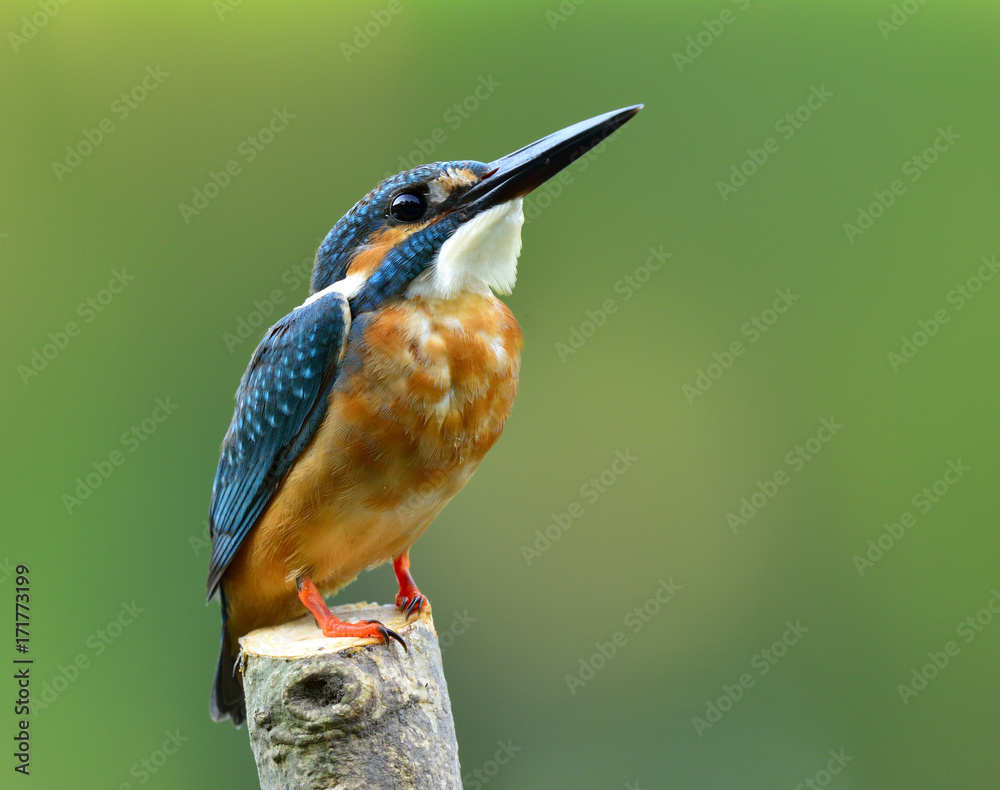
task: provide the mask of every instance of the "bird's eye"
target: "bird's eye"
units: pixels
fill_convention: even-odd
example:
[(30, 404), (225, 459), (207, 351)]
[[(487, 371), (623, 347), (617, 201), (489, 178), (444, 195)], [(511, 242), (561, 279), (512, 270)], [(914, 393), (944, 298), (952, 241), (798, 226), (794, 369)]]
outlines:
[(416, 193), (401, 193), (392, 199), (389, 210), (392, 217), (397, 220), (403, 222), (413, 222), (422, 218), (426, 210), (427, 206), (426, 200), (423, 195)]

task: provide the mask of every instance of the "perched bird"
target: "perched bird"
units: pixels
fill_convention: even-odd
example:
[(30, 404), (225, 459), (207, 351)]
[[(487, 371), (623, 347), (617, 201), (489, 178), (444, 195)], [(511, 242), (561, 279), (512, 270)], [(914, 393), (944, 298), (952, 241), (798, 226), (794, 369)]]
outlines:
[(514, 284), (523, 223), (522, 198), (616, 130), (642, 108), (638, 105), (601, 115), (559, 131), (491, 163), (455, 161), (423, 165), (382, 181), (332, 228), (317, 252), (308, 299), (270, 328), (255, 351), (237, 391), (235, 412), (222, 446), (210, 507), (212, 550), (207, 586), (209, 601), (218, 594), (222, 609), (222, 644), (211, 702), (212, 718), (241, 724), (246, 716), (242, 682), (237, 665), (238, 639), (253, 629), (293, 620), (305, 605), (327, 637), (372, 637), (405, 645), (398, 634), (376, 621), (342, 623), (327, 607), (323, 596), (348, 584), (364, 570), (392, 560), (399, 588), (395, 603), (411, 616), (428, 604), (409, 573), (409, 549), (447, 503), (464, 486), (501, 433), (517, 391), (522, 335), (512, 313), (493, 293), (509, 294)]

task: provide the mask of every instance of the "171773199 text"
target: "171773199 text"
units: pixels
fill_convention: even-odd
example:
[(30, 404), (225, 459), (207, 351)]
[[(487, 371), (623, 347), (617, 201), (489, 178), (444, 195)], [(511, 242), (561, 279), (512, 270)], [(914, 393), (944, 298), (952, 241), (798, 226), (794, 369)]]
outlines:
[(18, 657), (13, 659), (16, 688), (14, 711), (17, 717), (16, 730), (13, 739), (16, 745), (13, 755), (15, 759), (14, 770), (25, 775), (29, 775), (30, 767), (30, 666), (34, 659), (25, 657), (30, 651), (30, 587), (28, 566), (20, 563), (15, 569), (17, 575), (15, 579), (15, 647)]

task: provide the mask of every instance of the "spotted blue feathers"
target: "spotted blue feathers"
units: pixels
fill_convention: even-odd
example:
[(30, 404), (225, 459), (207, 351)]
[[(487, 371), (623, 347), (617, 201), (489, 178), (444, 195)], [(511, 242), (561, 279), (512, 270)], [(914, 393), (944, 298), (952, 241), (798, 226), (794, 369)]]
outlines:
[(237, 406), (224, 442), (213, 488), (210, 517), (213, 545), (208, 582), (209, 599), (216, 593), (222, 574), (291, 467), (322, 422), (350, 323), (346, 297), (333, 291), (289, 313), (268, 331), (253, 355), (236, 394)]

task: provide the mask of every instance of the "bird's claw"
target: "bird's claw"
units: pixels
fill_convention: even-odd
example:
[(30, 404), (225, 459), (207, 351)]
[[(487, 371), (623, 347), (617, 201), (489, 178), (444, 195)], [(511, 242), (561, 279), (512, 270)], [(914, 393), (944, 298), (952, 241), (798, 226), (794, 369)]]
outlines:
[(397, 606), (406, 614), (407, 619), (412, 617), (414, 613), (419, 614), (428, 602), (427, 598), (423, 595), (419, 593), (410, 597), (403, 597), (397, 602)]
[(377, 620), (366, 620), (365, 622), (376, 626), (378, 631), (382, 636), (386, 644), (389, 644), (390, 640), (396, 640), (403, 647), (404, 651), (408, 652), (408, 648), (405, 642), (399, 634), (393, 630), (386, 627), (384, 624)]

